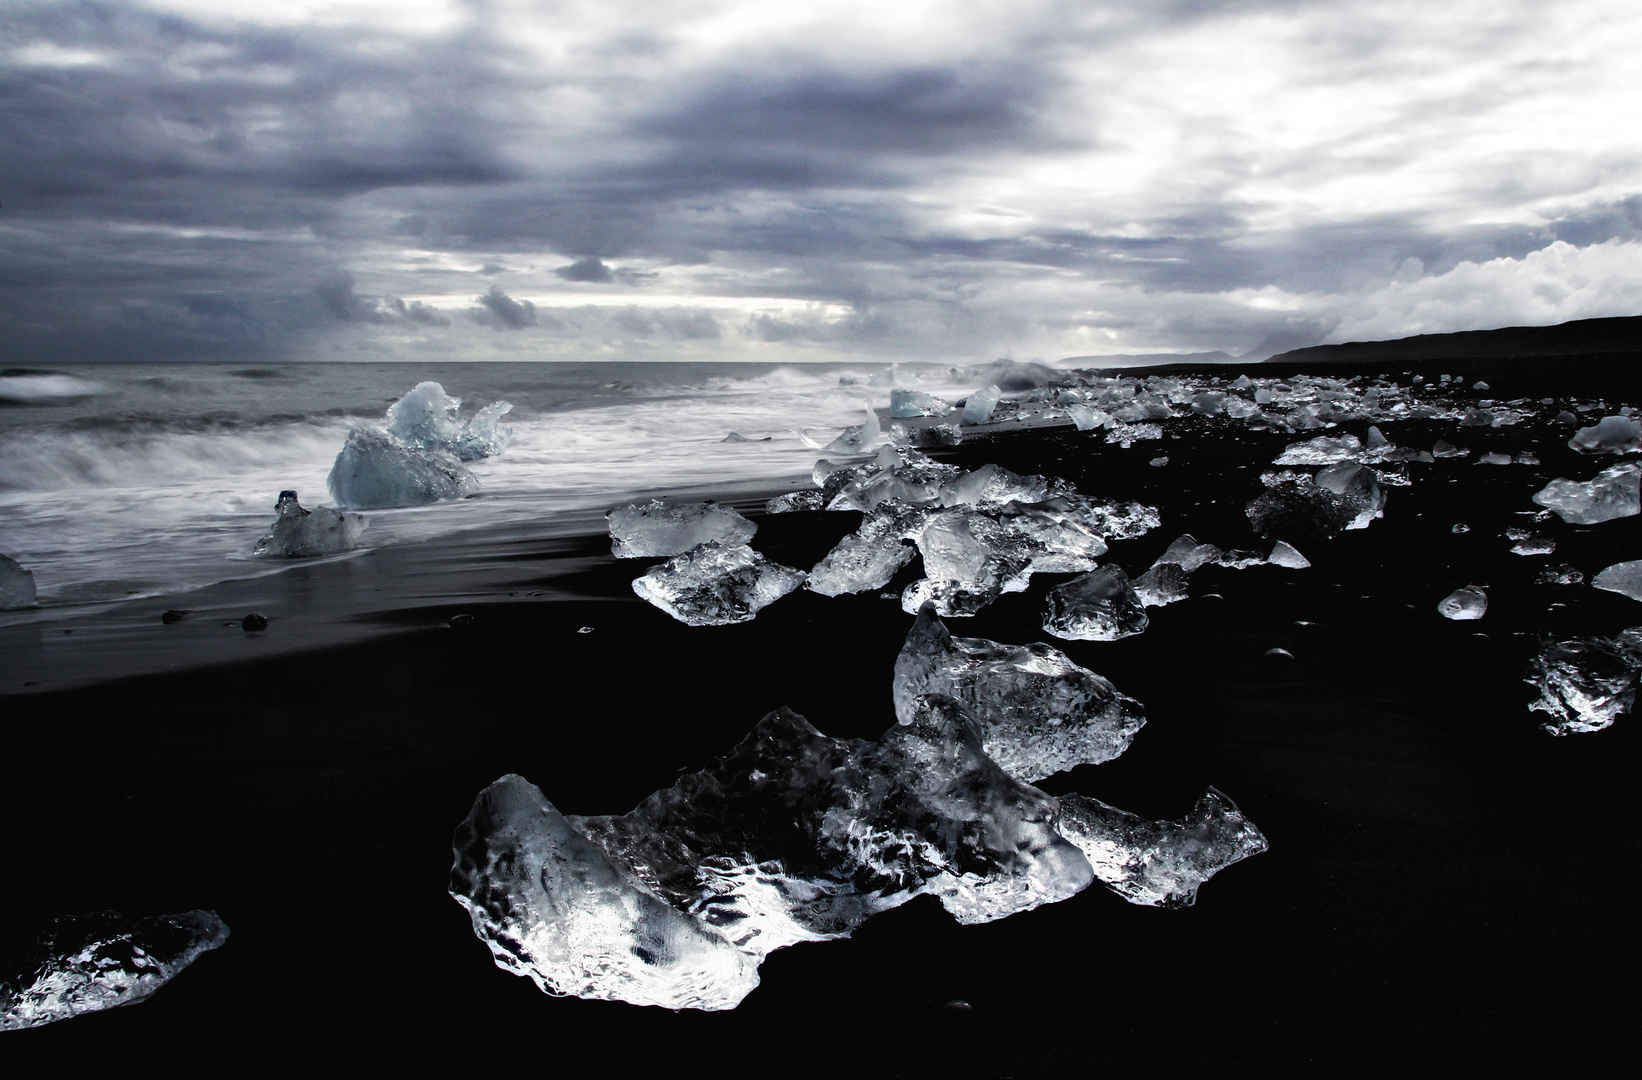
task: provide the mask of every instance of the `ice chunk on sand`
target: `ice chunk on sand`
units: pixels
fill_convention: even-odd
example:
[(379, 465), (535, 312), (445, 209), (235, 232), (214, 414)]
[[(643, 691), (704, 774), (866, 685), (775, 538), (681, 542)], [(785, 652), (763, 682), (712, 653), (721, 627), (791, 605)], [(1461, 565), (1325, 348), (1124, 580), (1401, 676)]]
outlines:
[(1554, 567), (1546, 567), (1540, 571), (1537, 581), (1542, 584), (1577, 585), (1584, 581), (1584, 574), (1576, 568), (1569, 564), (1564, 564)]
[(1630, 461), (1604, 470), (1589, 482), (1579, 482), (1561, 478), (1553, 480), (1531, 498), (1534, 503), (1554, 511), (1570, 524), (1590, 524), (1642, 514), (1642, 465)]
[(894, 418), (909, 418), (927, 416), (944, 416), (951, 411), (951, 406), (935, 396), (915, 390), (893, 389), (890, 396), (890, 415)]
[(1438, 439), (1435, 443), (1431, 452), (1434, 458), (1457, 458), (1469, 455), (1471, 450), (1457, 447), (1445, 440)]
[(816, 489), (793, 492), (771, 498), (766, 504), (766, 512), (772, 514), (824, 510), (825, 502), (823, 491)]
[(920, 533), (929, 511), (893, 501), (881, 504), (866, 515), (857, 532), (845, 536), (810, 572), (804, 587), (823, 595), (832, 596), (882, 588), (918, 553), (912, 539)]
[(424, 449), (454, 450), (463, 433), (459, 415), (460, 399), (447, 395), (438, 382), (425, 381), (416, 385), (410, 392), (390, 406), (387, 412), (387, 431), (406, 445)]
[(499, 425), (500, 418), (513, 409), (511, 403), (504, 401), (497, 401), (481, 409), (463, 426), (455, 447), (458, 457), (465, 462), (499, 455), (507, 449), (513, 434), (512, 428)]
[(1246, 505), (1245, 511), (1256, 533), (1266, 540), (1291, 539), (1332, 539), (1358, 518), (1361, 508), (1331, 490), (1309, 482), (1287, 482), (1275, 485)]
[(1556, 544), (1555, 539), (1521, 528), (1514, 527), (1506, 529), (1506, 536), (1515, 542), (1510, 550), (1518, 555), (1547, 555), (1555, 552)]
[(962, 438), (959, 427), (951, 423), (915, 428), (908, 437), (912, 446), (922, 448), (956, 446), (961, 444)]
[(456, 835), (450, 893), (470, 912), (476, 934), (489, 945), (499, 967), (528, 976), (549, 993), (702, 1010), (733, 1009), (758, 982), (757, 966), (768, 953), (797, 942), (845, 938), (868, 917), (931, 893), (962, 923), (984, 923), (1073, 895), (1094, 880), (1086, 858), (1054, 830), (1058, 801), (1011, 778), (983, 754), (978, 724), (951, 698), (931, 696), (918, 701), (911, 723), (894, 726), (876, 742), (831, 739), (784, 707), (766, 716), (740, 744), (705, 769), (682, 777), (621, 817), (565, 817), (520, 776), (506, 776), (484, 791)]
[(1642, 423), (1630, 416), (1605, 416), (1595, 425), (1579, 429), (1567, 444), (1570, 448), (1585, 454), (1613, 453), (1621, 454), (1642, 448)]
[(1077, 665), (1058, 650), (1040, 642), (1018, 647), (978, 638), (954, 638), (931, 607), (923, 606), (895, 663), (892, 695), (898, 720), (911, 724), (919, 695), (943, 693), (961, 702), (980, 724), (984, 751), (1012, 778), (1030, 783), (1081, 764), (1097, 764), (1122, 755), (1145, 722), (1141, 704), (1118, 692), (1107, 679)]
[(1124, 571), (1113, 562), (1056, 587), (1049, 591), (1044, 629), (1055, 636), (1072, 640), (1115, 640), (1144, 632), (1149, 621), (1141, 602)]
[(1133, 587), (1137, 597), (1144, 607), (1160, 607), (1188, 598), (1187, 574), (1178, 563), (1160, 562), (1133, 580)]
[(1467, 586), (1456, 590), (1438, 603), (1438, 611), (1446, 618), (1458, 621), (1478, 620), (1484, 616), (1487, 608), (1487, 596), (1482, 588), (1475, 586)]
[(444, 451), (419, 449), (377, 429), (352, 429), (327, 479), (329, 491), (339, 506), (348, 509), (374, 509), (428, 504), (475, 494), (479, 483), (452, 455)]
[(1312, 564), (1297, 549), (1285, 542), (1279, 540), (1274, 546), (1266, 561), (1270, 564), (1292, 569), (1300, 569), (1309, 568)]
[(203, 953), (223, 945), (230, 932), (214, 912), (197, 910), (130, 921), (114, 911), (58, 917), (39, 937), (16, 975), (0, 983), (0, 1031), (33, 1027), (92, 1012), (137, 1003), (147, 999)]
[(967, 396), (960, 421), (965, 425), (979, 425), (989, 422), (1001, 397), (1001, 390), (995, 385), (989, 385)]
[(1038, 475), (1023, 476), (994, 464), (986, 464), (975, 470), (952, 478), (943, 484), (936, 498), (937, 505), (944, 507), (968, 505), (993, 514), (1012, 503), (1038, 503), (1054, 495), (1066, 494), (1068, 487), (1064, 482), (1050, 480)]
[(1075, 429), (1081, 431), (1087, 431), (1092, 430), (1110, 418), (1109, 415), (1086, 404), (1075, 403), (1067, 406), (1066, 411), (1068, 416), (1073, 422)]
[(11, 610), (29, 607), (36, 603), (36, 586), (32, 571), (26, 569), (9, 556), (0, 553), (0, 610)]
[(1642, 560), (1634, 560), (1611, 565), (1595, 575), (1591, 581), (1593, 587), (1628, 596), (1633, 599), (1642, 600)]
[(1085, 853), (1098, 881), (1133, 904), (1179, 909), (1194, 904), (1199, 887), (1218, 871), (1269, 848), (1266, 839), (1226, 796), (1211, 787), (1188, 816), (1172, 821), (1149, 821), (1086, 796), (1075, 794), (1061, 797), (1060, 833)]
[(1219, 562), (1223, 554), (1220, 548), (1212, 544), (1199, 543), (1192, 534), (1181, 534), (1164, 552), (1155, 562), (1154, 566), (1167, 563), (1176, 564), (1185, 574), (1190, 574), (1204, 565)]
[(295, 489), (281, 491), (275, 508), (278, 515), (269, 533), (257, 541), (252, 553), (259, 556), (310, 557), (334, 554), (354, 549), (367, 522), (361, 515), (341, 512), (329, 507), (317, 507), (311, 511), (300, 506)]
[(770, 562), (745, 544), (725, 546), (711, 540), (647, 571), (631, 584), (636, 594), (680, 621), (693, 626), (727, 625), (753, 620), (759, 610), (800, 586), (805, 578), (804, 572)]
[(1636, 658), (1623, 639), (1635, 640), (1638, 628), (1633, 628), (1616, 641), (1599, 638), (1545, 641), (1538, 656), (1531, 660), (1525, 680), (1539, 691), (1540, 697), (1528, 706), (1529, 710), (1545, 713), (1550, 719), (1540, 726), (1553, 735), (1594, 732), (1610, 727), (1617, 717), (1629, 711), (1634, 702), (1637, 682)]
[(1027, 586), (1034, 552), (1032, 544), (996, 520), (965, 506), (933, 512), (917, 538), (926, 577), (909, 585), (902, 595), (902, 608), (915, 613), (927, 602), (933, 602), (942, 616), (973, 615), (1003, 592), (1023, 591)]
[(1313, 479), (1314, 485), (1332, 492), (1340, 497), (1346, 511), (1352, 515), (1344, 527), (1348, 530), (1365, 529), (1376, 517), (1383, 517), (1386, 496), (1378, 481), (1374, 470), (1351, 462), (1341, 462), (1320, 470)]
[(755, 535), (757, 526), (732, 509), (710, 502), (669, 504), (655, 498), (647, 503), (636, 503), (613, 509), (606, 514), (613, 555), (618, 558), (629, 558), (679, 555), (707, 541), (717, 541), (726, 546), (745, 544)]

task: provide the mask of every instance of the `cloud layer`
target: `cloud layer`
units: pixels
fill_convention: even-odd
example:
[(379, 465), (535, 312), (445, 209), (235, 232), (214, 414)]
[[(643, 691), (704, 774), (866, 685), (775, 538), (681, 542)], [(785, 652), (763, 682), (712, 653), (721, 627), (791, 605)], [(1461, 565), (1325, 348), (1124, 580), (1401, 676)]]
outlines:
[(717, 0), (685, 4), (403, 0), (271, 0), (233, 16), (202, 0), (44, 2), (0, 6), (0, 345), (8, 363), (69, 359), (384, 356), (502, 358), (918, 358), (948, 360), (1220, 349), (1236, 353), (1339, 340), (1642, 312), (1642, 150), (1629, 133), (1642, 99), (1628, 60), (1642, 45), (1642, 14), (1615, 2), (1344, 2), (1290, 0), (766, 5)]

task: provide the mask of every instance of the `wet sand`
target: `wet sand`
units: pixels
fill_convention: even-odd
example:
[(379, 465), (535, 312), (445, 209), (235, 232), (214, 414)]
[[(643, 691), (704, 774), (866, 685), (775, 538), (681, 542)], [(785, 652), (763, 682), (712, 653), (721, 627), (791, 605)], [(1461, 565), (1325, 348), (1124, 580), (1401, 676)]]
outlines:
[[(1302, 545), (1310, 570), (1205, 568), (1192, 576), (1190, 600), (1155, 610), (1147, 633), (1116, 643), (1054, 642), (1146, 706), (1149, 722), (1124, 758), (1045, 781), (1052, 794), (1077, 790), (1151, 818), (1183, 815), (1209, 783), (1229, 794), (1270, 839), (1271, 850), (1219, 874), (1185, 912), (1136, 908), (1101, 890), (983, 927), (958, 927), (927, 898), (871, 920), (851, 941), (802, 945), (770, 956), (759, 989), (730, 1014), (693, 1014), (549, 997), (496, 967), (445, 890), (452, 831), (484, 784), (519, 771), (567, 813), (616, 813), (736, 743), (766, 711), (788, 704), (830, 735), (874, 738), (892, 723), (890, 668), (911, 620), (891, 599), (794, 593), (740, 627), (687, 628), (634, 597), (629, 583), (650, 561), (609, 559), (607, 538), (557, 529), (472, 559), (471, 588), (429, 569), (394, 602), (346, 615), (394, 633), (325, 637), (294, 616), (270, 625), (271, 655), (1, 698), (0, 807), (10, 825), (0, 949), (20, 949), (53, 914), (111, 908), (135, 915), (212, 907), (234, 935), (146, 1004), (0, 1037), (0, 1061), (82, 1068), (138, 1058), (197, 1068), (464, 1075), (481, 1068), (574, 1068), (591, 1045), (617, 1074), (688, 1069), (1025, 1076), (1286, 1066), (1355, 1072), (1479, 1062), (1581, 1065), (1617, 1041), (1631, 1013), (1621, 987), (1635, 964), (1628, 886), (1638, 844), (1630, 807), (1636, 756), (1633, 717), (1602, 733), (1557, 739), (1540, 732), (1521, 676), (1541, 634), (1606, 635), (1642, 621), (1642, 604), (1598, 590), (1531, 584), (1540, 566), (1568, 561), (1587, 573), (1642, 554), (1642, 518), (1577, 528), (1550, 523), (1560, 548), (1549, 558), (1510, 555), (1504, 527), (1527, 523), (1528, 496), (1553, 476), (1588, 477), (1605, 464), (1567, 451), (1568, 428), (1457, 429), (1451, 422), (1387, 425), (1397, 444), (1427, 448), (1439, 437), (1473, 448), (1472, 457), (1413, 467), (1414, 486), (1391, 489), (1385, 519), (1332, 542)], [(1188, 437), (1119, 448), (1063, 427), (973, 439), (940, 457), (1068, 477), (1084, 492), (1162, 505), (1164, 528), (1113, 546), (1112, 557), (1137, 574), (1181, 531), (1228, 548), (1257, 546), (1241, 509), (1290, 437), (1197, 420), (1175, 422)], [(807, 568), (858, 522), (859, 514), (761, 515), (754, 545), (775, 561)], [(1042, 640), (1043, 596), (1059, 574), (951, 626), (955, 633), (1015, 642)], [(1437, 616), (1436, 601), (1469, 582), (1489, 586), (1488, 617), (1461, 624)], [(1477, 466), (1480, 452), (1531, 449), (1544, 465)], [(314, 593), (356, 561), (305, 571)], [(1555, 389), (1495, 384), (1494, 397), (1539, 396)], [(1262, 658), (1280, 645), (1292, 664)]]

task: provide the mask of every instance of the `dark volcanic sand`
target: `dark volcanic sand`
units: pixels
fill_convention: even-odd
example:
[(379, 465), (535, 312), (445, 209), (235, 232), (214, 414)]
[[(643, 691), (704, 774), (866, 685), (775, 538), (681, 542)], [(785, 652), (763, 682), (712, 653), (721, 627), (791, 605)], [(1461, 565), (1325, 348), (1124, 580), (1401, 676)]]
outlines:
[[(877, 596), (791, 595), (741, 627), (687, 628), (635, 598), (628, 583), (648, 562), (610, 560), (604, 537), (519, 547), (515, 591), (537, 582), (554, 599), (433, 605), (386, 614), (404, 633), (268, 659), (4, 699), (0, 792), (10, 842), (0, 948), (20, 949), (53, 914), (111, 907), (135, 915), (214, 907), (233, 935), (146, 1004), (0, 1037), (0, 1061), (81, 1071), (119, 1060), (163, 1062), (182, 1070), (470, 1073), (519, 1068), (548, 1075), (603, 1056), (608, 1074), (1081, 1075), (1287, 1065), (1339, 1072), (1433, 1069), (1473, 1061), (1574, 1067), (1613, 1047), (1632, 1021), (1635, 719), (1596, 734), (1556, 739), (1538, 730), (1522, 675), (1539, 633), (1609, 634), (1642, 621), (1642, 605), (1608, 592), (1530, 584), (1541, 566), (1568, 561), (1587, 573), (1642, 554), (1642, 518), (1577, 529), (1554, 521), (1555, 556), (1520, 558), (1500, 534), (1552, 476), (1588, 477), (1605, 464), (1567, 451), (1568, 427), (1458, 429), (1449, 422), (1387, 425), (1393, 442), (1427, 449), (1438, 436), (1471, 448), (1472, 458), (1413, 467), (1414, 487), (1391, 489), (1385, 519), (1333, 542), (1300, 545), (1312, 569), (1199, 570), (1188, 601), (1154, 611), (1147, 633), (1118, 643), (1053, 642), (1145, 704), (1150, 721), (1124, 758), (1046, 781), (1050, 792), (1081, 791), (1149, 817), (1178, 817), (1213, 783), (1266, 832), (1272, 850), (1222, 872), (1185, 912), (1135, 908), (1101, 889), (984, 927), (958, 927), (928, 898), (871, 920), (851, 941), (795, 946), (765, 962), (762, 985), (733, 1013), (697, 1014), (549, 997), (496, 967), (445, 888), (451, 833), (483, 786), (505, 772), (523, 773), (566, 813), (616, 813), (736, 743), (766, 711), (788, 704), (830, 735), (875, 737), (893, 722), (889, 675), (911, 617)], [(1133, 575), (1184, 530), (1225, 547), (1259, 547), (1242, 513), (1264, 467), (1294, 438), (1198, 419), (1168, 427), (1191, 435), (1119, 449), (1065, 428), (972, 441), (943, 457), (1068, 477), (1086, 492), (1162, 504), (1164, 527), (1111, 553)], [(853, 512), (761, 516), (755, 545), (776, 561), (808, 567), (860, 519)], [(1048, 639), (1039, 622), (1051, 575), (951, 628), (1012, 643)], [(1436, 601), (1469, 582), (1490, 586), (1487, 618), (1458, 624), (1437, 616)], [(1481, 451), (1532, 448), (1544, 466), (1476, 466)], [(1538, 386), (1494, 386), (1494, 398), (1555, 394), (1551, 375)], [(458, 611), (476, 616), (465, 630), (440, 625)], [(1275, 645), (1295, 654), (1287, 665), (1261, 659)]]

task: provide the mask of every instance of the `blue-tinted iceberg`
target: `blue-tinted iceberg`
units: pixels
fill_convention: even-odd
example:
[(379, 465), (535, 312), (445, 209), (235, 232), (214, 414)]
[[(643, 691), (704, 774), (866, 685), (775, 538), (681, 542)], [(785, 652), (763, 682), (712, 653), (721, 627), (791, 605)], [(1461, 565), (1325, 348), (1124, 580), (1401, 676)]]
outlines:
[(349, 509), (375, 509), (421, 505), (477, 494), (478, 480), (448, 452), (417, 449), (380, 430), (364, 428), (351, 431), (327, 479), (329, 491), (339, 506)]
[(323, 506), (310, 510), (301, 507), (295, 490), (281, 491), (276, 507), (277, 517), (269, 533), (257, 541), (252, 553), (259, 556), (296, 557), (311, 557), (341, 553), (355, 548), (366, 523), (361, 515), (342, 512)]

